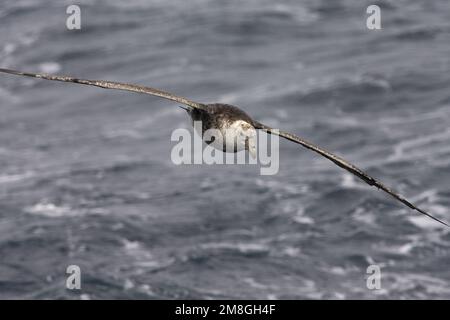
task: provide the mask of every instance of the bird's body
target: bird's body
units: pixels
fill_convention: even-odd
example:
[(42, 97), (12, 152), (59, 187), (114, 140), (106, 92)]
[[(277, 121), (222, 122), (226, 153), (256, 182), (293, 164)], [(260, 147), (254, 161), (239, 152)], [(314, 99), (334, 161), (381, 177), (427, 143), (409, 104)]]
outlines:
[[(237, 107), (226, 104), (214, 103), (216, 104), (208, 104), (202, 109), (189, 107), (185, 108), (190, 116), (196, 129), (195, 122), (201, 122), (201, 129), (197, 133), (204, 137), (208, 130), (213, 134), (213, 137), (206, 137), (205, 142), (224, 152), (237, 152), (243, 150), (248, 150), (254, 158), (256, 156), (256, 129), (254, 128), (253, 121), (249, 115)], [(217, 130), (216, 134), (211, 130)]]
[[(269, 134), (277, 135), (302, 146), (326, 158), (335, 164), (361, 179), (369, 185), (374, 186), (383, 191), (410, 208), (423, 214), (448, 227), (450, 226), (446, 223), (416, 206), (399, 194), (366, 173), (354, 165), (340, 157), (294, 134), (274, 129), (253, 119), (242, 110), (234, 106), (223, 104), (206, 104), (195, 102), (186, 98), (178, 96), (162, 90), (144, 86), (110, 81), (79, 79), (74, 77), (32, 73), (0, 68), (0, 72), (17, 75), (64, 82), (69, 82), (109, 89), (123, 90), (138, 93), (142, 93), (160, 97), (187, 105), (186, 109), (194, 123), (201, 120), (201, 126), (197, 129), (207, 142), (212, 143), (215, 148), (228, 152), (236, 152), (242, 150), (248, 150), (252, 156), (256, 156), (256, 129), (262, 130)], [(215, 138), (209, 140), (204, 137), (211, 130), (221, 134), (211, 134)]]

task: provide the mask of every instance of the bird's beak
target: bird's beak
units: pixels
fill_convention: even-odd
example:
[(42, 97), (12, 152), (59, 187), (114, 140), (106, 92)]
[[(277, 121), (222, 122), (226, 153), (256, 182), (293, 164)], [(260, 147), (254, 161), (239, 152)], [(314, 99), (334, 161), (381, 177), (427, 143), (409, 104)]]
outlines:
[(256, 159), (257, 155), (256, 141), (255, 137), (249, 137), (247, 141), (248, 145), (247, 144), (248, 150), (253, 159)]
[(185, 110), (185, 111), (189, 112), (191, 110), (187, 107), (183, 106), (179, 106), (180, 108)]

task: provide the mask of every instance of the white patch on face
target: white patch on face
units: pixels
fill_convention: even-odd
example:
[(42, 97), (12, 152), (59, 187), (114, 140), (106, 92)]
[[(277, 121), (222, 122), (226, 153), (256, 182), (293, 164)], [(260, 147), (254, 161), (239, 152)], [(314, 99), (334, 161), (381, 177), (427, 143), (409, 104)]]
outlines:
[[(256, 159), (256, 138), (257, 132), (251, 124), (242, 120), (239, 120), (232, 123), (229, 127), (220, 129), (220, 131), (216, 129), (209, 129), (203, 133), (203, 141), (208, 142), (214, 140), (208, 144), (218, 150), (224, 151), (224, 144), (225, 146), (225, 152), (233, 153), (244, 150), (248, 150), (252, 157)], [(199, 134), (201, 130), (201, 124), (194, 127)]]
[(252, 156), (252, 157), (256, 158), (256, 131), (252, 125), (242, 120), (237, 120), (239, 121), (234, 122), (227, 131), (226, 140), (227, 150), (234, 150), (235, 143), (237, 143), (236, 151), (248, 150)]
[(235, 122), (232, 125), (227, 128), (222, 130), (222, 132), (225, 142), (225, 146), (226, 152), (233, 153), (236, 151), (240, 151), (245, 149), (245, 141), (243, 141), (242, 132), (242, 128), (240, 124), (240, 122), (244, 122), (240, 120)]

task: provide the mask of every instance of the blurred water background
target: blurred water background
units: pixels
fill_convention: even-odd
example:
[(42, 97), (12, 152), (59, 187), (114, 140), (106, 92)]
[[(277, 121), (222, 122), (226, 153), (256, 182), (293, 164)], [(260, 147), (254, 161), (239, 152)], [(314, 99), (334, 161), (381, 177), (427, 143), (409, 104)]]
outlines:
[[(288, 141), (280, 141), (280, 172), (273, 176), (260, 176), (258, 166), (175, 166), (170, 160), (172, 130), (191, 126), (186, 114), (175, 104), (155, 97), (0, 74), (0, 298), (13, 299), (162, 299), (194, 298), (315, 299), (373, 299), (450, 298), (450, 233), (435, 222), (412, 211), (356, 179), (328, 161)], [(66, 74), (85, 78), (124, 81), (157, 87), (203, 102), (234, 103), (260, 121), (300, 135), (348, 159), (442, 219), (450, 220), (450, 3), (446, 0), (359, 1), (184, 0), (75, 1), (81, 8), (81, 31), (71, 31), (66, 29), (66, 8), (72, 1), (26, 0), (2, 0), (0, 7), (0, 66), (24, 70)], [(82, 291), (70, 291), (65, 288), (66, 266), (74, 264), (82, 267)], [(377, 3), (382, 9), (382, 30), (371, 31), (366, 28), (366, 7)], [(366, 269), (371, 263), (382, 266), (381, 290), (366, 289)]]

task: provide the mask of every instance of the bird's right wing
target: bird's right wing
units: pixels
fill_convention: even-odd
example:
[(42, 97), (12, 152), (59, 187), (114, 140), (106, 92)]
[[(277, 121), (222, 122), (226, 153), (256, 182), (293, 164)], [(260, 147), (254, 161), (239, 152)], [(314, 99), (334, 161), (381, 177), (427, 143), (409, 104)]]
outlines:
[(450, 227), (447, 223), (442, 221), (414, 205), (399, 194), (386, 186), (357, 167), (340, 157), (305, 140), (296, 135), (287, 132), (276, 130), (254, 120), (254, 125), (256, 129), (261, 129), (270, 134), (275, 134), (286, 139), (301, 145), (306, 148), (313, 151), (326, 158), (332, 161), (332, 162), (356, 176), (368, 184), (376, 187), (382, 190), (397, 200), (401, 202), (410, 208), (419, 212), (444, 225)]
[(24, 76), (56, 81), (76, 83), (79, 84), (94, 86), (107, 89), (112, 89), (129, 91), (138, 93), (142, 93), (160, 97), (181, 103), (197, 109), (203, 109), (205, 105), (187, 99), (161, 90), (149, 87), (131, 84), (116, 82), (101, 80), (94, 80), (80, 79), (68, 76), (62, 76), (46, 74), (31, 73), (8, 69), (0, 68), (0, 72), (16, 75)]

